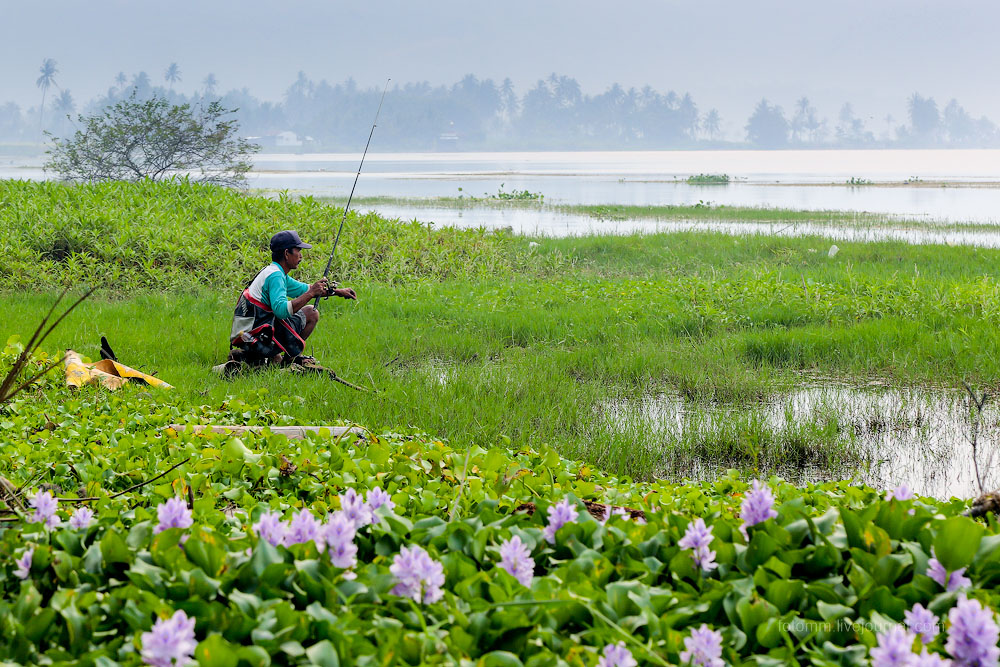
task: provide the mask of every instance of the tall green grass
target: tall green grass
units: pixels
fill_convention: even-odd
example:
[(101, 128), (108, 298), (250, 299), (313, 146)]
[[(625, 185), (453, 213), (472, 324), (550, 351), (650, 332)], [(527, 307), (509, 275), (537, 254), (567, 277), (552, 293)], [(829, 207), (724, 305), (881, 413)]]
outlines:
[[(340, 211), (308, 197), (267, 199), (180, 180), (166, 183), (111, 183), (72, 185), (49, 182), (0, 181), (0, 284), (7, 289), (30, 288), (39, 284), (90, 284), (114, 290), (196, 288), (199, 283), (221, 285), (250, 278), (268, 259), (267, 241), (276, 230), (295, 229), (315, 247), (302, 269), (313, 272), (325, 263), (341, 219)], [(332, 275), (344, 280), (371, 279), (389, 283), (511, 274), (515, 272), (552, 272), (564, 265), (564, 259), (550, 254), (541, 258), (509, 234), (448, 229), (431, 231), (419, 222), (403, 223), (351, 212), (332, 267)]]
[[(50, 184), (0, 184), (7, 205), (0, 207), (0, 247), (19, 263), (0, 267), (7, 290), (0, 300), (0, 335), (26, 332), (48, 303), (52, 285), (90, 277), (105, 288), (56, 333), (51, 343), (96, 357), (100, 335), (107, 334), (123, 362), (158, 371), (187, 401), (224, 401), (226, 396), (266, 390), (282, 410), (305, 422), (346, 420), (383, 430), (423, 430), (462, 444), (493, 444), (505, 437), (532, 444), (547, 443), (618, 473), (647, 477), (706, 459), (771, 469), (838, 456), (846, 442), (828, 420), (776, 430), (751, 417), (671, 433), (640, 407), (643, 399), (665, 392), (680, 395), (695, 412), (724, 402), (752, 416), (755, 403), (802, 383), (804, 374), (860, 380), (878, 378), (892, 383), (996, 386), (1000, 371), (1000, 344), (993, 332), (1000, 313), (1000, 287), (993, 275), (1000, 251), (894, 243), (844, 244), (834, 259), (826, 256), (827, 241), (697, 233), (546, 239), (531, 248), (526, 238), (480, 231), (439, 230), (367, 216), (348, 219), (349, 240), (337, 269), (359, 291), (359, 302), (326, 302), (309, 350), (347, 379), (381, 390), (368, 395), (323, 380), (267, 372), (225, 383), (208, 370), (225, 357), (232, 307), (245, 279), (268, 261), (266, 239), (274, 230), (292, 226), (318, 245), (298, 275), (305, 280), (318, 275), (337, 211), (314, 202), (269, 201), (215, 189), (176, 184), (76, 188)], [(59, 238), (78, 244), (62, 257), (45, 256)]]

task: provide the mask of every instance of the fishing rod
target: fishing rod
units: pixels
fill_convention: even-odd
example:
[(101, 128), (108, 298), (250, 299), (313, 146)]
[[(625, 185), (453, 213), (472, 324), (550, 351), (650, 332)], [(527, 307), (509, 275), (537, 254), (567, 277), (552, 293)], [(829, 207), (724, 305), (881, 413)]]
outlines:
[[(332, 251), (323, 274), (323, 278), (327, 278), (331, 267), (332, 262), (350, 206), (353, 196), (363, 165), (374, 131), (377, 125), (378, 118), (390, 80), (392, 79), (387, 79), (373, 123), (368, 140), (366, 144), (352, 188), (345, 208)], [(316, 297), (314, 303), (314, 307), (318, 310), (321, 297)]]

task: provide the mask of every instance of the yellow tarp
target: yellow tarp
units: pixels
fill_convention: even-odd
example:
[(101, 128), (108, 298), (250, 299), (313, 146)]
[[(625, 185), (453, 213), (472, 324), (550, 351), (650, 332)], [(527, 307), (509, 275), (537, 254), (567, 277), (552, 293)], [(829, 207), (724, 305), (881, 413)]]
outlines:
[(114, 361), (105, 359), (95, 363), (84, 363), (79, 354), (71, 350), (67, 350), (65, 358), (65, 372), (67, 385), (77, 387), (98, 383), (111, 390), (116, 390), (130, 381), (137, 380), (153, 386), (169, 389), (171, 385), (155, 377), (136, 370)]

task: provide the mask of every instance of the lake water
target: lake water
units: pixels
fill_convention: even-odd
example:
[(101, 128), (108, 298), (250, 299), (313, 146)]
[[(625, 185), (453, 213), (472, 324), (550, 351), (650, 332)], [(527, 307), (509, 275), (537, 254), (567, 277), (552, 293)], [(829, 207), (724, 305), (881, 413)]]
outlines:
[[(994, 223), (1000, 219), (1000, 150), (895, 150), (749, 151), (651, 151), (504, 153), (369, 153), (355, 194), (360, 197), (424, 198), (495, 194), (500, 188), (544, 193), (546, 202), (569, 204), (691, 205), (702, 201), (717, 204), (817, 210), (861, 211), (937, 221)], [(249, 179), (251, 187), (319, 196), (347, 197), (362, 155), (358, 154), (260, 154)], [(0, 178), (43, 179), (42, 159), (0, 156)], [(729, 185), (707, 186), (687, 185), (687, 176), (702, 173), (726, 173), (734, 180)], [(853, 177), (879, 183), (901, 183), (911, 178), (921, 182), (906, 185), (849, 187), (843, 184)]]
[[(797, 484), (851, 476), (875, 488), (892, 488), (904, 482), (918, 494), (944, 498), (955, 496), (971, 498), (980, 494), (973, 455), (969, 398), (964, 391), (925, 388), (857, 387), (834, 382), (804, 386), (759, 404), (737, 406), (691, 402), (678, 395), (664, 394), (632, 402), (604, 406), (610, 422), (626, 427), (631, 416), (639, 416), (653, 423), (658, 435), (666, 443), (710, 441), (734, 423), (755, 422), (760, 430), (778, 433), (808, 432), (810, 425), (832, 426), (843, 449), (843, 460), (833, 463), (825, 460), (821, 450), (793, 466), (774, 467), (762, 452), (760, 464), (762, 474), (776, 472)], [(1000, 438), (1000, 409), (987, 402), (978, 425), (976, 457), (985, 490), (995, 489), (1000, 480), (996, 467)], [(732, 462), (685, 451), (681, 446), (680, 454), (667, 458), (664, 472), (671, 476), (710, 478), (732, 466)]]
[[(541, 192), (548, 203), (577, 204), (690, 205), (700, 201), (717, 204), (817, 210), (860, 211), (939, 221), (992, 223), (1000, 219), (1000, 150), (912, 150), (856, 151), (834, 150), (826, 151), (693, 151), (508, 153), (368, 154), (355, 196), (421, 198), (490, 195), (501, 189)], [(251, 187), (323, 196), (347, 197), (362, 155), (358, 154), (274, 155), (257, 155)], [(733, 180), (729, 185), (688, 185), (687, 176), (702, 173), (727, 173)], [(849, 187), (844, 183), (852, 178), (896, 185)]]

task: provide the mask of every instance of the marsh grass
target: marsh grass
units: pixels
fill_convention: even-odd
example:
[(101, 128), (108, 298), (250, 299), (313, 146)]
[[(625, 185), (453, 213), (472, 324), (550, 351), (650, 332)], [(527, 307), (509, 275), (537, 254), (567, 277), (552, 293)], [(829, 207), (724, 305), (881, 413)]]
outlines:
[[(350, 421), (378, 430), (419, 430), (459, 444), (547, 443), (617, 474), (646, 477), (711, 465), (769, 469), (790, 465), (828, 465), (843, 455), (847, 432), (830, 416), (797, 425), (771, 426), (753, 415), (768, 398), (799, 385), (807, 373), (852, 381), (956, 386), (960, 380), (994, 388), (1000, 375), (1000, 344), (993, 332), (1000, 310), (1000, 288), (992, 275), (1000, 250), (895, 243), (844, 244), (835, 258), (828, 258), (824, 239), (689, 233), (548, 239), (532, 248), (527, 238), (476, 231), (437, 230), (361, 216), (334, 275), (359, 291), (359, 302), (327, 301), (309, 351), (348, 380), (380, 390), (362, 394), (318, 378), (264, 372), (226, 383), (208, 370), (224, 358), (233, 305), (246, 277), (269, 261), (262, 247), (272, 230), (292, 226), (321, 240), (298, 275), (305, 280), (319, 273), (326, 221), (337, 212), (316, 202), (273, 202), (179, 184), (101, 190), (7, 184), (1, 191), (17, 204), (1, 208), (0, 242), (20, 262), (0, 269), (10, 289), (0, 301), (0, 335), (25, 334), (50, 301), (52, 285), (89, 278), (101, 289), (53, 335), (50, 344), (97, 358), (100, 336), (106, 333), (122, 362), (152, 371), (178, 388), (174, 400), (207, 404), (264, 390), (284, 412), (303, 423)], [(671, 432), (638, 408), (610, 420), (604, 405), (628, 404), (666, 392), (675, 393), (691, 404), (687, 428)], [(50, 246), (59, 237), (82, 244), (60, 259), (23, 253), (20, 244)], [(732, 417), (719, 423), (697, 414), (717, 413), (719, 405), (732, 406)]]

